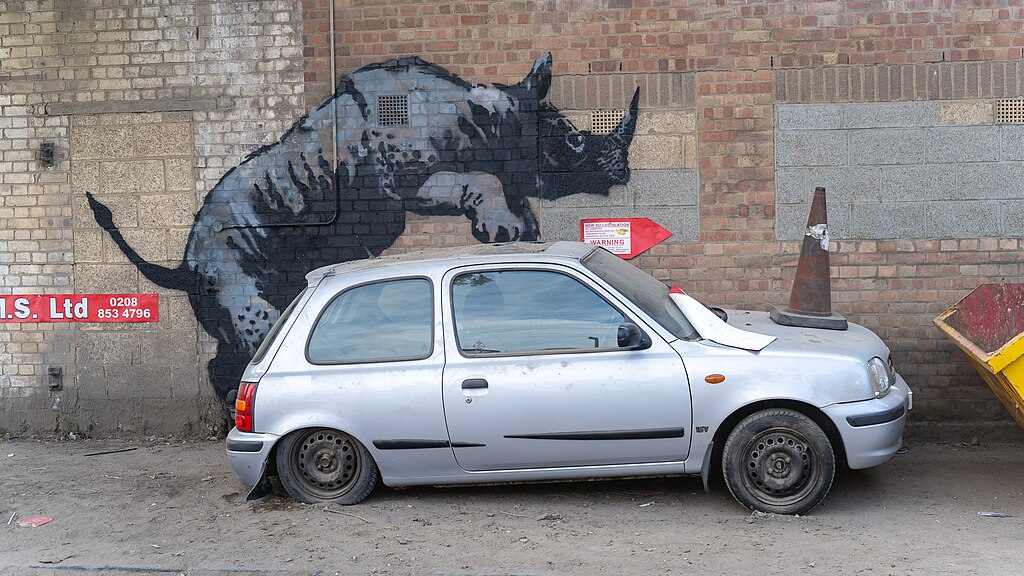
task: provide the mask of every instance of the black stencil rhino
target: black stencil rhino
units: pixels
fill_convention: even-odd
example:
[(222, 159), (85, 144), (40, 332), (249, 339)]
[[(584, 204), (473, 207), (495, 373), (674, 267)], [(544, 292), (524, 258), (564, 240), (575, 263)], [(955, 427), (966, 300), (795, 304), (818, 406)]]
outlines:
[(366, 66), (340, 79), (334, 94), (297, 122), (275, 143), (256, 150), (221, 178), (198, 210), (181, 265), (173, 269), (147, 262), (126, 242), (107, 207), (87, 192), (94, 218), (146, 278), (161, 287), (186, 291), (200, 324), (218, 343), (217, 353), (208, 366), (210, 379), (221, 400), (237, 385), (242, 370), (282, 310), (305, 285), (304, 274), (315, 267), (381, 254), (404, 232), (406, 211), (431, 215), (463, 215), (471, 221), (472, 234), (480, 243), (539, 239), (539, 228), (529, 198), (553, 198), (576, 193), (607, 194), (611, 186), (629, 182), (628, 149), (637, 123), (638, 89), (617, 128), (605, 136), (579, 130), (551, 104), (541, 103), (551, 84), (551, 54), (537, 58), (529, 74), (517, 85), (471, 84), (442, 68), (414, 57)]

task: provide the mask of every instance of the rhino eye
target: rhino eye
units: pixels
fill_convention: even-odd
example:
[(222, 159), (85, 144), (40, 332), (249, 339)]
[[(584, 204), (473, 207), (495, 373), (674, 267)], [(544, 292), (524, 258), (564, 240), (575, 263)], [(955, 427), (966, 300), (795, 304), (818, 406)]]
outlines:
[(581, 153), (584, 149), (585, 145), (585, 139), (583, 135), (579, 134), (570, 134), (565, 136), (566, 143), (573, 151), (577, 153)]

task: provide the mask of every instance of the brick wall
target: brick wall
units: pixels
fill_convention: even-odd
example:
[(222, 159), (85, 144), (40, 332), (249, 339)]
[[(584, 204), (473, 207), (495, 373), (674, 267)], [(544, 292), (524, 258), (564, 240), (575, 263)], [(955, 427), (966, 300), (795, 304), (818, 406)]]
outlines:
[[(858, 2), (739, 2), (710, 6), (705, 2), (671, 2), (664, 5), (611, 0), (603, 2), (464, 2), (447, 5), (419, 2), (340, 2), (337, 25), (344, 39), (337, 52), (340, 69), (350, 69), (397, 54), (415, 53), (467, 77), (516, 82), (524, 63), (544, 50), (553, 52), (555, 77), (551, 97), (562, 109), (580, 112), (620, 107), (622, 87), (639, 85), (646, 98), (654, 82), (691, 83), (694, 100), (667, 106), (655, 96), (640, 107), (695, 117), (698, 197), (691, 201), (688, 181), (668, 180), (672, 207), (664, 211), (639, 203), (636, 188), (644, 185), (646, 171), (657, 172), (634, 144), (629, 163), (637, 178), (604, 198), (581, 196), (540, 204), (541, 225), (548, 239), (572, 237), (579, 216), (650, 216), (674, 229), (675, 236), (635, 260), (663, 280), (678, 282), (708, 301), (759, 310), (787, 300), (798, 252), (794, 239), (807, 215), (803, 204), (825, 173), (795, 180), (793, 171), (776, 172), (777, 114), (786, 115), (785, 104), (916, 102), (936, 110), (1023, 96), (1024, 8), (1008, 1), (966, 6), (948, 1)], [(1007, 419), (961, 353), (934, 329), (930, 320), (982, 282), (1022, 281), (1012, 213), (976, 232), (940, 230), (939, 221), (959, 224), (956, 213), (945, 211), (926, 230), (902, 235), (893, 228), (850, 229), (841, 207), (842, 189), (857, 182), (834, 177), (823, 183), (837, 192), (833, 252), (833, 301), (837, 310), (879, 332), (893, 350), (900, 369), (917, 389), (917, 418)], [(411, 226), (404, 239), (421, 245), (445, 241)], [(905, 186), (927, 196), (934, 186), (911, 180)], [(952, 147), (971, 144), (959, 136), (949, 138)]]
[[(222, 176), (260, 146), (270, 145), (333, 92), (331, 29), (337, 30), (334, 55), (338, 75), (393, 58), (416, 55), (474, 83), (519, 83), (538, 56), (551, 51), (553, 80), (546, 100), (581, 130), (606, 111), (625, 113), (634, 89), (640, 87), (639, 116), (629, 149), (630, 181), (601, 193), (529, 199), (546, 240), (571, 236), (582, 216), (649, 216), (669, 227), (675, 236), (636, 259), (637, 264), (710, 302), (761, 310), (786, 300), (796, 261), (802, 183), (828, 176), (785, 164), (792, 113), (830, 106), (840, 116), (869, 105), (935, 109), (941, 110), (1024, 96), (1024, 7), (1006, 0), (966, 5), (952, 1), (824, 2), (567, 0), (441, 3), (424, 1), (334, 0), (335, 20), (330, 20), (329, 0), (214, 2), (165, 0), (134, 7), (112, 0), (81, 4), (0, 0), (0, 289), (10, 293), (93, 291), (104, 285), (162, 294), (162, 317), (180, 320), (144, 327), (6, 324), (0, 325), (0, 427), (22, 433), (72, 429), (102, 433), (203, 433), (219, 426), (219, 403), (204, 367), (225, 345), (196, 323), (182, 290), (161, 289), (146, 280), (97, 226), (83, 195), (88, 190), (113, 209), (114, 222), (151, 263), (171, 268), (180, 263), (192, 219)], [(877, 331), (893, 349), (900, 370), (916, 388), (917, 418), (1007, 419), (961, 354), (931, 326), (931, 319), (982, 281), (1022, 281), (1020, 252), (1011, 212), (987, 232), (945, 232), (933, 226), (906, 236), (895, 228), (845, 226), (841, 207), (834, 217), (833, 298), (835, 309)], [(409, 213), (391, 251), (421, 245), (477, 242), (467, 217)], [(44, 140), (56, 144), (57, 165), (43, 169), (35, 154)], [(47, 367), (65, 367), (65, 391), (47, 390)], [(910, 170), (901, 186), (919, 193), (938, 188), (916, 180)], [(848, 197), (841, 187), (857, 180), (835, 178), (837, 208)], [(164, 177), (135, 181), (139, 168), (152, 177), (159, 165)], [(104, 151), (90, 150), (89, 141), (112, 145)], [(176, 138), (186, 125), (191, 147)]]
[[(0, 324), (0, 428), (19, 433), (71, 430), (97, 434), (207, 433), (222, 426), (221, 408), (200, 367), (216, 345), (196, 324), (182, 292), (160, 290), (144, 279), (99, 229), (84, 199), (88, 191), (112, 205), (115, 221), (146, 256), (159, 264), (178, 265), (198, 201), (241, 156), (278, 137), (303, 110), (301, 11), (290, 2), (198, 2), (165, 0), (137, 6), (111, 0), (88, 3), (32, 2), (0, 1), (0, 285), (6, 293), (161, 292), (161, 323), (153, 325)], [(40, 143), (54, 142), (57, 162), (49, 169), (36, 159)], [(63, 390), (50, 392), (46, 372), (51, 365), (64, 368)]]

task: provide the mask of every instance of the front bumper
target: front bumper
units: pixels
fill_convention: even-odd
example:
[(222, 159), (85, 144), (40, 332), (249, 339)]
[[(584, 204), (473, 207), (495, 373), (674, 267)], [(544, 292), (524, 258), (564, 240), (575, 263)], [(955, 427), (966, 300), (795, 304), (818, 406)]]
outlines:
[(237, 428), (232, 428), (227, 437), (226, 444), (226, 449), (229, 462), (239, 480), (247, 486), (255, 486), (263, 476), (270, 453), (280, 436), (269, 434), (239, 432)]
[(902, 445), (902, 436), (908, 413), (912, 406), (912, 392), (903, 378), (897, 375), (896, 383), (892, 386), (888, 394), (881, 398), (828, 406), (822, 410), (833, 421), (843, 441), (849, 468), (854, 469), (868, 468), (882, 463), (891, 458)]

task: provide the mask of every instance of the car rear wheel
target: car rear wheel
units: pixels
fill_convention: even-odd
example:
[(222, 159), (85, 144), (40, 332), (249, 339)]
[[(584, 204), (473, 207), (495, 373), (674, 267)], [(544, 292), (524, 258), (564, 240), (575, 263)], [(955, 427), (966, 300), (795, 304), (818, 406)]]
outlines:
[(751, 510), (783, 514), (802, 514), (814, 507), (823, 499), (831, 487), (836, 467), (834, 451), (828, 437), (816, 423), (804, 414), (791, 409), (769, 409), (752, 414), (740, 422), (729, 435), (723, 450), (723, 472), (727, 486), (736, 500)]
[(276, 448), (276, 459), (279, 477), (283, 486), (292, 497), (304, 503), (334, 503), (342, 505), (351, 505), (363, 501), (376, 486), (379, 477), (376, 465), (368, 451), (356, 440), (347, 434), (331, 429), (310, 429), (296, 431), (285, 437)]

